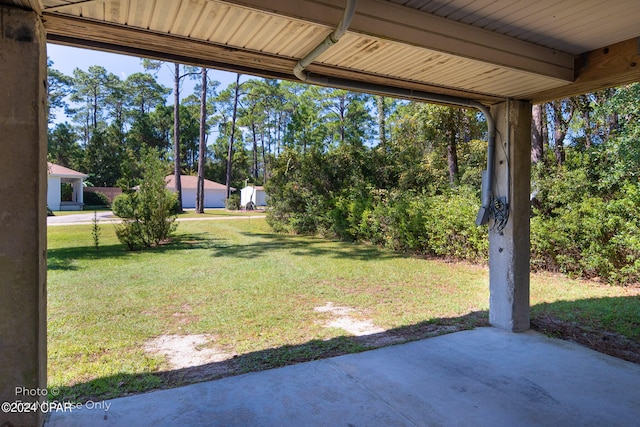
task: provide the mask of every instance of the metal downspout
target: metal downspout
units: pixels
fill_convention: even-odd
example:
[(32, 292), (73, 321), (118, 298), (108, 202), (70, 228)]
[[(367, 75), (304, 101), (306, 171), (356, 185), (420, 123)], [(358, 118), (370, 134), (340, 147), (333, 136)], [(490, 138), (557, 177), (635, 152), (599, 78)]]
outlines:
[(293, 72), (299, 79), (307, 83), (363, 92), (375, 93), (381, 95), (463, 107), (474, 107), (483, 113), (487, 122), (488, 136), (486, 180), (482, 190), (481, 207), (476, 219), (476, 225), (482, 225), (488, 223), (491, 210), (490, 206), (492, 201), (492, 185), (494, 173), (495, 139), (496, 133), (495, 122), (488, 107), (476, 101), (466, 98), (388, 86), (328, 76), (315, 76), (304, 70), (316, 58), (336, 43), (346, 32), (355, 12), (357, 0), (348, 0), (342, 19), (334, 31), (321, 43), (295, 65)]
[(305, 69), (316, 58), (336, 43), (346, 32), (350, 24), (356, 9), (357, 0), (348, 0), (341, 20), (335, 30), (330, 34), (317, 46), (308, 54), (295, 65), (293, 71), (296, 77), (303, 81), (307, 81), (309, 76)]

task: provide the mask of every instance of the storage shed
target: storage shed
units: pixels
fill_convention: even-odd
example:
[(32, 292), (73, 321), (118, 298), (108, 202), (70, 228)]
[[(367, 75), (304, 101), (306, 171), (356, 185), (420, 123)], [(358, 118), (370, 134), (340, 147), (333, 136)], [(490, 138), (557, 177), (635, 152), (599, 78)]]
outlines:
[(266, 194), (263, 186), (245, 186), (241, 191), (241, 207), (245, 208), (249, 202), (253, 202), (254, 206), (266, 206)]

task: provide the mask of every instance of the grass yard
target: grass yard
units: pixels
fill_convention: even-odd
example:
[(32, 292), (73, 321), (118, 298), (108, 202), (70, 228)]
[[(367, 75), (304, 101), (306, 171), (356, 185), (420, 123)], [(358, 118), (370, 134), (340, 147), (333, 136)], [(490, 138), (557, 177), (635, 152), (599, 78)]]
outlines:
[(225, 217), (248, 216), (246, 217), (260, 216), (264, 216), (266, 211), (262, 210), (253, 210), (249, 211), (237, 210), (215, 209), (205, 209), (203, 214), (197, 214), (194, 209), (185, 209), (185, 211), (177, 216), (179, 219), (186, 218), (196, 218)]
[[(99, 251), (94, 249), (90, 224), (48, 228), (48, 385), (60, 392), (58, 400), (81, 401), (114, 397), (347, 353), (487, 324), (488, 297), (488, 272), (486, 267), (410, 257), (364, 245), (272, 233), (264, 219), (180, 222), (176, 239), (170, 244), (143, 252), (127, 252), (116, 239), (113, 225), (102, 224)], [(545, 274), (532, 275), (533, 324), (549, 335), (565, 336), (575, 330), (579, 336), (586, 330), (602, 332), (631, 346), (640, 344), (640, 289), (612, 287)]]

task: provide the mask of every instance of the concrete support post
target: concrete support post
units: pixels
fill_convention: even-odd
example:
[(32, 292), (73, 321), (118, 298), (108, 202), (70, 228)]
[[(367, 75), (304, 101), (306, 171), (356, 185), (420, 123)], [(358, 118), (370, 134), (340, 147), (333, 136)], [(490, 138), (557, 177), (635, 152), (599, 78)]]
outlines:
[(495, 120), (497, 129), (493, 191), (493, 195), (509, 205), (509, 213), (507, 225), (501, 230), (497, 219), (492, 219), (489, 224), (490, 306), (490, 323), (494, 326), (514, 332), (526, 331), (530, 325), (529, 276), (530, 266), (530, 178), (531, 122), (531, 106), (529, 102), (509, 101), (492, 107), (491, 112)]
[[(46, 203), (47, 182), (46, 145), (47, 128), (46, 105), (47, 80), (45, 31), (38, 14), (0, 4), (0, 319), (0, 403), (45, 401), (46, 397)], [(5, 405), (0, 413), (0, 426), (41, 426), (45, 420), (42, 412), (19, 412), (16, 407)]]

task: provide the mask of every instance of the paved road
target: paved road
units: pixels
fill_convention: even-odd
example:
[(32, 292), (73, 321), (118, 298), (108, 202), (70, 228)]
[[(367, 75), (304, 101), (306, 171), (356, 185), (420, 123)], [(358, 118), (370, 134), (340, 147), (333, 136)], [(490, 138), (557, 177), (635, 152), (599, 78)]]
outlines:
[[(73, 225), (82, 224), (91, 224), (94, 218), (94, 212), (90, 213), (85, 213), (57, 216), (53, 216), (47, 217), (47, 225), (50, 226)], [(198, 218), (178, 218), (177, 221), (197, 221), (238, 219), (265, 218), (265, 215), (256, 215), (254, 216), (210, 216)], [(111, 211), (97, 211), (97, 216), (100, 224), (109, 223), (116, 223), (121, 222), (119, 218), (114, 216)]]

